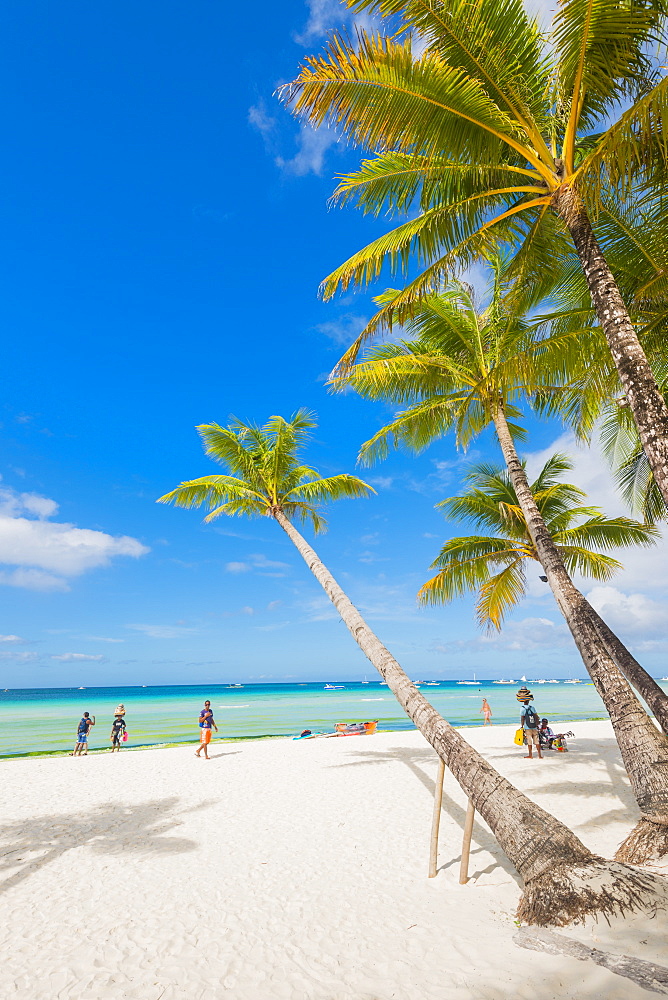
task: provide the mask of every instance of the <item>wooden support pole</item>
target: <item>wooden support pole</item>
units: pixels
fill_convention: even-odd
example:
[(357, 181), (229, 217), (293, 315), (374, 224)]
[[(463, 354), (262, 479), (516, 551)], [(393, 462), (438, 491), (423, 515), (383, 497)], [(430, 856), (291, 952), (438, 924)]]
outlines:
[(435, 786), (430, 850), (429, 873), (429, 878), (435, 877), (437, 873), (438, 840), (442, 802), (443, 786), (445, 767), (443, 759), (439, 757), (438, 762), (438, 768)]
[(475, 812), (475, 807), (469, 798), (464, 829), (462, 846), (459, 883), (465, 885), (468, 881), (468, 872), (470, 848)]

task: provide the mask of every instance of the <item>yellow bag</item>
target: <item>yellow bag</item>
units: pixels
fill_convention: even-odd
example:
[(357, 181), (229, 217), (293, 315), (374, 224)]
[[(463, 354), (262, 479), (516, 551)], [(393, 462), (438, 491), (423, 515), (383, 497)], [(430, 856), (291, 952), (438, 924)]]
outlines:
[(514, 739), (514, 743), (519, 746), (522, 746), (524, 741), (524, 733), (523, 728), (519, 728), (516, 732)]

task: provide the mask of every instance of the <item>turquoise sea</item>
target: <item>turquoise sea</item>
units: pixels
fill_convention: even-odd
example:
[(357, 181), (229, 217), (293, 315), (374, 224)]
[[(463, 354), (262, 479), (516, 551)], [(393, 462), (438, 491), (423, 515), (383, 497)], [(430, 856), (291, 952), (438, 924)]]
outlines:
[[(212, 702), (220, 738), (253, 738), (297, 735), (303, 729), (332, 731), (335, 722), (379, 720), (379, 729), (397, 730), (414, 728), (387, 687), (378, 681), (342, 683), (341, 689), (328, 691), (321, 682), (278, 684), (248, 684), (238, 687), (216, 685), (34, 689), (12, 689), (0, 693), (0, 757), (36, 752), (69, 752), (73, 745), (79, 718), (85, 710), (97, 718), (90, 740), (91, 749), (109, 746), (109, 733), (114, 708), (121, 701), (125, 706), (129, 738), (127, 748), (193, 741), (199, 739), (198, 714), (206, 698)], [(457, 726), (481, 724), (480, 709), (483, 695), (488, 698), (495, 723), (513, 723), (519, 719), (515, 694), (521, 682), (506, 686), (489, 680), (466, 684), (444, 680), (420, 683), (422, 692), (448, 721)], [(543, 683), (529, 682), (539, 714), (555, 720), (573, 722), (584, 719), (607, 717), (604, 707), (591, 683)]]

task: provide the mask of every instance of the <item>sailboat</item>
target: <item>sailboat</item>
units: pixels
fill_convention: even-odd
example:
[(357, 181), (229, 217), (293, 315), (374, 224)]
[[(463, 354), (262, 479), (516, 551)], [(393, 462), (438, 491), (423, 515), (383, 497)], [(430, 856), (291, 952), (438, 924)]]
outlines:
[(464, 685), (478, 685), (479, 683), (476, 678), (475, 671), (473, 674), (473, 680), (461, 680), (457, 682), (457, 684)]

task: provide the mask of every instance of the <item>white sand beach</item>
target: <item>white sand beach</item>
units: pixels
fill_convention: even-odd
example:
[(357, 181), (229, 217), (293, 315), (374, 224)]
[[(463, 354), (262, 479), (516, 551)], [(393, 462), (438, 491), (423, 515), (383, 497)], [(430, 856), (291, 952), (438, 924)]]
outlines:
[[(194, 759), (192, 747), (81, 757), (2, 760), (3, 815), (0, 827), (0, 870), (4, 918), (0, 932), (1, 996), (18, 1000), (377, 1000), (481, 1000), (603, 997), (628, 1000), (650, 996), (646, 989), (590, 960), (528, 951), (518, 943), (514, 912), (519, 896), (518, 879), (485, 825), (476, 821), (468, 885), (457, 884), (465, 798), (446, 771), (438, 876), (426, 878), (436, 756), (418, 732), (389, 732), (373, 736), (303, 741), (280, 740), (234, 743), (213, 741), (210, 762)], [(608, 723), (565, 723), (577, 733), (570, 752), (529, 761), (512, 742), (513, 726), (469, 729), (466, 737), (523, 791), (573, 828), (588, 847), (609, 857), (636, 820), (637, 811)], [(621, 954), (668, 967), (665, 919), (643, 916), (556, 931), (564, 946), (595, 948), (604, 966)]]

